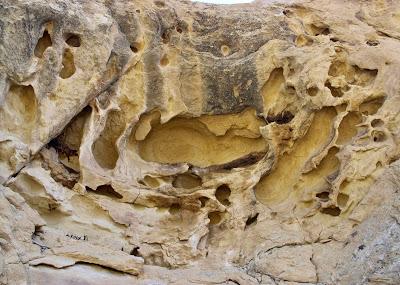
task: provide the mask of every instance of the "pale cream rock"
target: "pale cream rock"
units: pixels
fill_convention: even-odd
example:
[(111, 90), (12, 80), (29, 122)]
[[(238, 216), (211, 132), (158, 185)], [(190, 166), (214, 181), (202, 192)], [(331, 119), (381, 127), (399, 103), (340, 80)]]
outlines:
[(400, 4), (395, 1), (322, 1), (306, 0), (256, 1), (250, 4), (223, 6), (172, 0), (96, 1), (61, 1), (5, 0), (0, 3), (0, 213), (0, 284), (267, 284), (400, 284), (400, 263), (398, 258), (400, 234), (399, 177), (400, 138), (399, 95)]

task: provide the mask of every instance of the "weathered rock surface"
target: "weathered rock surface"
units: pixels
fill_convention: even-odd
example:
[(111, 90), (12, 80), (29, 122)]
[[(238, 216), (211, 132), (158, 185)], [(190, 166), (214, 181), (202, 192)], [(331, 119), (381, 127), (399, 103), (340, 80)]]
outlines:
[(251, 4), (222, 6), (178, 1), (132, 1), (0, 0), (0, 213), (0, 284), (400, 284), (400, 146), (400, 59), (400, 3), (391, 0), (371, 1), (257, 1)]

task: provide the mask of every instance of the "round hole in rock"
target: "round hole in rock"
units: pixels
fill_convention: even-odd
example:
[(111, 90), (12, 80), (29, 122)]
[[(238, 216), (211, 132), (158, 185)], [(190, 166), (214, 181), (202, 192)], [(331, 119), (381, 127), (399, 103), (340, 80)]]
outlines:
[(162, 40), (163, 43), (166, 44), (169, 42), (170, 38), (169, 32), (168, 31), (164, 31), (161, 36)]
[(201, 204), (201, 207), (204, 207), (209, 199), (208, 197), (200, 197), (199, 200)]
[(223, 184), (216, 189), (215, 194), (217, 200), (222, 204), (226, 206), (229, 206), (230, 204), (229, 198), (231, 193), (231, 191), (227, 184)]
[(226, 45), (222, 45), (221, 48), (221, 53), (225, 56), (229, 55), (230, 51), (230, 48)]
[(259, 213), (256, 213), (255, 215), (248, 217), (247, 221), (246, 219), (245, 229), (249, 226), (253, 224), (256, 224), (257, 222), (258, 217)]
[(191, 189), (196, 188), (202, 185), (202, 179), (198, 176), (193, 174), (187, 173), (183, 173), (185, 174), (181, 174), (177, 175), (172, 184), (174, 187), (179, 188)]
[(140, 9), (136, 9), (136, 13), (139, 13), (140, 15), (141, 11)]
[(178, 27), (176, 27), (176, 31), (179, 33), (182, 33), (183, 32), (182, 28)]
[(331, 193), (327, 192), (319, 192), (321, 193), (317, 193), (316, 196), (317, 198), (318, 196), (319, 200), (323, 201), (325, 202), (329, 200), (329, 194)]
[(130, 48), (133, 53), (137, 53), (143, 48), (143, 44), (138, 42), (135, 42), (131, 44), (130, 47)]
[(210, 223), (211, 225), (215, 225), (221, 222), (222, 218), (222, 213), (215, 211), (214, 212), (210, 212), (208, 215), (209, 220), (210, 218)]
[(378, 131), (373, 131), (372, 133), (373, 141), (376, 142), (382, 142), (386, 140), (386, 136), (384, 132)]
[(81, 45), (81, 41), (79, 36), (75, 34), (68, 34), (65, 41), (66, 41), (67, 44), (72, 47), (80, 47)]
[(371, 122), (371, 126), (374, 127), (380, 127), (384, 125), (384, 124), (383, 120), (379, 119), (373, 119)]

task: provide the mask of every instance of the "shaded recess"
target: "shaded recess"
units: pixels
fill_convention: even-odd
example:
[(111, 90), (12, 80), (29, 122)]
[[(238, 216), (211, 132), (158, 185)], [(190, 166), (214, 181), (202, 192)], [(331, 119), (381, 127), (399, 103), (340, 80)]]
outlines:
[(258, 129), (265, 123), (258, 118), (253, 110), (248, 109), (239, 114), (209, 116), (207, 115), (196, 118), (189, 118), (177, 117), (164, 124), (157, 122), (150, 124), (148, 119), (143, 119), (143, 124), (139, 123), (135, 137), (137, 141), (138, 150), (140, 155), (144, 160), (162, 163), (189, 163), (200, 167), (204, 167), (226, 163), (255, 152), (264, 152), (267, 148), (267, 144), (261, 136)]
[(280, 94), (280, 92), (284, 85), (285, 81), (282, 68), (275, 68), (271, 73), (268, 79), (261, 89), (261, 94), (263, 99), (264, 109), (265, 110), (266, 110), (272, 107), (278, 100), (278, 98)]
[(116, 192), (112, 186), (107, 184), (108, 185), (102, 185), (96, 188), (96, 190), (94, 190), (88, 187), (86, 187), (87, 192), (91, 192), (114, 199), (119, 199), (123, 198), (123, 196), (117, 192)]
[(84, 127), (87, 121), (91, 114), (91, 107), (87, 106), (79, 113), (78, 113), (64, 129), (62, 133), (57, 137), (50, 141), (48, 145), (56, 149), (59, 158), (62, 163), (69, 168), (77, 172), (81, 171), (80, 170), (79, 161), (79, 151), (81, 144), (84, 132)]
[(38, 102), (33, 87), (30, 85), (27, 86), (12, 84), (3, 104), (0, 108), (0, 129), (5, 132), (16, 133), (22, 139), (28, 141), (30, 140), (32, 131), (35, 127), (38, 109)]
[(118, 150), (116, 144), (117, 140), (122, 133), (125, 127), (125, 120), (122, 114), (118, 111), (113, 110), (108, 113), (106, 122), (103, 130), (100, 135), (97, 139), (93, 144), (92, 149), (93, 154), (97, 162), (101, 167), (109, 169), (113, 169), (115, 166), (119, 156)]
[(188, 173), (185, 173), (177, 175), (173, 181), (172, 185), (177, 188), (181, 188), (190, 189), (198, 187), (202, 185), (202, 180), (199, 176), (192, 174)]
[(382, 97), (375, 98), (362, 103), (359, 107), (359, 110), (362, 114), (367, 115), (373, 115), (377, 113), (378, 111), (382, 106), (385, 101), (386, 98), (382, 96)]
[(349, 112), (349, 113), (345, 115), (340, 124), (338, 130), (338, 137), (336, 141), (337, 145), (342, 145), (348, 143), (357, 133), (357, 125), (361, 123), (362, 119), (361, 115), (357, 112)]
[(74, 47), (80, 47), (81, 45), (81, 40), (79, 36), (75, 34), (68, 34), (65, 41), (69, 46)]
[(256, 196), (259, 201), (270, 206), (282, 203), (294, 190), (294, 186), (299, 180), (301, 174), (301, 170), (309, 159), (326, 145), (332, 137), (333, 129), (333, 121), (336, 116), (336, 110), (332, 107), (326, 107), (315, 113), (313, 120), (306, 134), (301, 138), (296, 141), (291, 152), (285, 154), (279, 158), (277, 163), (271, 173), (263, 177), (256, 186), (255, 191)]
[(66, 49), (63, 54), (62, 63), (62, 69), (60, 70), (60, 74), (59, 74), (61, 78), (66, 79), (70, 77), (74, 74), (76, 70), (75, 66), (73, 53), (72, 53), (70, 49)]
[(229, 200), (229, 199), (231, 192), (231, 191), (228, 185), (224, 184), (217, 188), (215, 192), (215, 196), (220, 203), (226, 206), (228, 206), (231, 204)]
[(42, 36), (38, 41), (34, 51), (34, 55), (39, 58), (42, 58), (45, 51), (48, 47), (52, 46), (52, 42), (51, 37), (48, 31), (46, 30), (45, 29)]

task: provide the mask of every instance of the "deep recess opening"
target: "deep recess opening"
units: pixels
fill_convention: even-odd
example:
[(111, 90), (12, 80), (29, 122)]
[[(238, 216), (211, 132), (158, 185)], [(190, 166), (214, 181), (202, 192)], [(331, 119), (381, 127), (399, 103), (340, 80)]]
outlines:
[(317, 197), (322, 201), (328, 201), (329, 199), (329, 194), (331, 193), (327, 192), (319, 192), (321, 193), (317, 193), (316, 196)]
[(340, 208), (338, 207), (331, 207), (329, 208), (323, 208), (321, 209), (321, 213), (333, 216), (339, 216), (341, 212)]
[(259, 213), (254, 214), (256, 215), (251, 216), (250, 215), (246, 221), (245, 229), (251, 225), (256, 224), (257, 224), (257, 220), (259, 215)]
[(223, 184), (216, 189), (215, 195), (218, 201), (222, 204), (226, 206), (229, 206), (230, 204), (229, 198), (231, 193), (231, 191), (228, 185), (224, 184)]
[(44, 53), (47, 48), (52, 46), (52, 41), (50, 35), (47, 30), (44, 30), (42, 37), (38, 40), (37, 44), (34, 51), (34, 55), (39, 58), (42, 58)]
[(199, 199), (201, 207), (204, 207), (209, 199), (208, 197), (203, 197), (205, 196), (199, 198)]
[(73, 33), (66, 35), (66, 39), (65, 41), (69, 46), (74, 47), (80, 47), (81, 45), (81, 41), (79, 36), (75, 34), (71, 34)]
[(176, 214), (180, 211), (181, 207), (181, 205), (177, 203), (173, 203), (170, 207), (169, 210), (170, 214)]
[(268, 115), (266, 119), (268, 123), (270, 123), (274, 122), (278, 124), (285, 124), (290, 122), (294, 117), (294, 116), (291, 112), (287, 111), (284, 111), (279, 114), (275, 115)]
[(131, 250), (130, 255), (132, 255), (138, 257), (142, 257), (142, 256), (139, 251), (140, 247), (137, 246), (135, 247)]
[(114, 190), (114, 188), (110, 185), (101, 185), (96, 188), (96, 190), (90, 189), (92, 188), (86, 187), (86, 189), (87, 191), (95, 193), (99, 195), (106, 196), (112, 198), (120, 199), (124, 197), (123, 196)]

